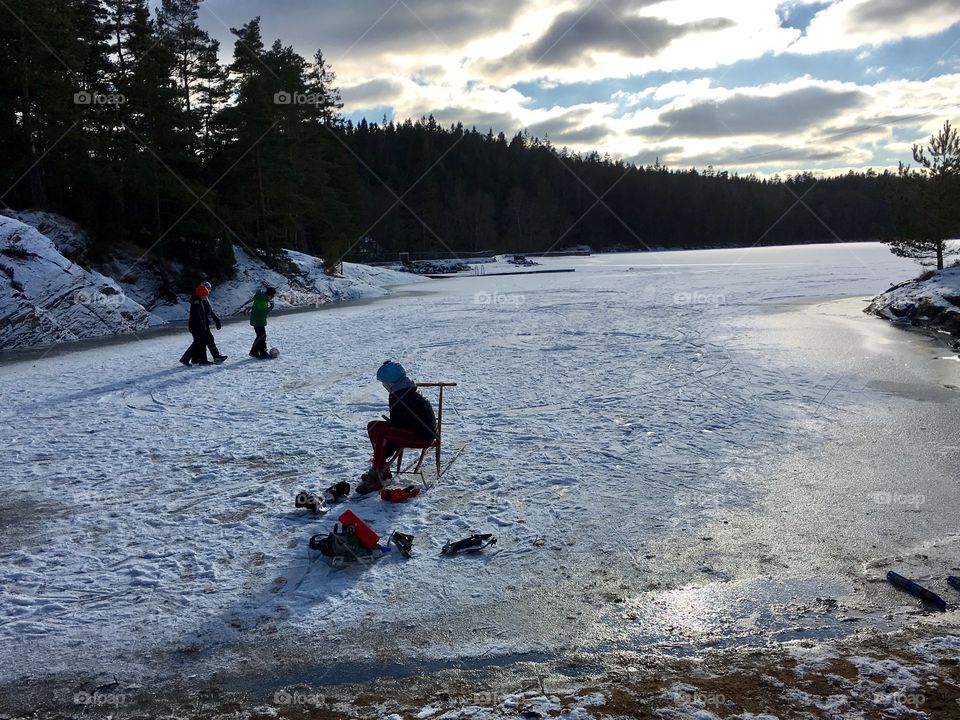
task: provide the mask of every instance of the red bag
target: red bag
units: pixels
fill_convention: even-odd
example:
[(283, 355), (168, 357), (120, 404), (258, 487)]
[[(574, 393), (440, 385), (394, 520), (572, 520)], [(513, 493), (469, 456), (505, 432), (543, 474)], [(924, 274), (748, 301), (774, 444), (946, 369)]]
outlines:
[(413, 485), (403, 488), (394, 488), (392, 489), (386, 488), (381, 491), (381, 500), (396, 503), (400, 503), (417, 496), (421, 489)]
[(371, 550), (377, 546), (380, 538), (371, 528), (367, 525), (351, 510), (347, 510), (338, 518), (345, 530), (352, 525), (355, 534), (357, 538), (364, 547)]

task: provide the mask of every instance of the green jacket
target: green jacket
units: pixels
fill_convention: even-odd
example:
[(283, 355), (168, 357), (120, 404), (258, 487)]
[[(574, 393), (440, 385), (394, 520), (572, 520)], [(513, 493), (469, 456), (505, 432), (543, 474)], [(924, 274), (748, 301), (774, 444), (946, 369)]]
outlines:
[(273, 303), (269, 301), (265, 292), (260, 291), (255, 294), (252, 305), (250, 320), (251, 325), (257, 327), (262, 327), (267, 325), (267, 317), (269, 313), (273, 308)]

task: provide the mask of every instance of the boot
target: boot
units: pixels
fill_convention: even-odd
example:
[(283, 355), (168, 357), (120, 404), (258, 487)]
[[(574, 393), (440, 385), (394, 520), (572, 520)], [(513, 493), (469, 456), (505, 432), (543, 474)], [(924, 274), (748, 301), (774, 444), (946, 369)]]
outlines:
[(325, 497), (328, 502), (335, 503), (350, 493), (350, 485), (344, 480), (333, 485), (324, 492)]
[(386, 482), (392, 479), (392, 475), (388, 469), (384, 471), (379, 471), (372, 467), (368, 472), (364, 473), (361, 477), (361, 482), (356, 488), (356, 493), (361, 494), (365, 494), (376, 491), (382, 490)]

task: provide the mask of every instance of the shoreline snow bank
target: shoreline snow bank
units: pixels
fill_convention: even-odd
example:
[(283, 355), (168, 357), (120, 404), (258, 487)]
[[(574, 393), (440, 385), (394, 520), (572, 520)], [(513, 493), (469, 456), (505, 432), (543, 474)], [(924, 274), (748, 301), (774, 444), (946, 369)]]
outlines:
[[(0, 277), (0, 346), (5, 350), (52, 345), (87, 339), (125, 335), (185, 321), (190, 313), (186, 295), (172, 296), (157, 268), (135, 257), (115, 256), (99, 267), (87, 259), (87, 237), (79, 226), (55, 214), (32, 211), (7, 211), (0, 215), (0, 270), (6, 278)], [(385, 296), (390, 287), (426, 281), (418, 276), (387, 269), (344, 262), (342, 276), (332, 277), (325, 273), (323, 259), (293, 251), (285, 251), (293, 272), (281, 274), (242, 248), (235, 246), (236, 274), (232, 279), (217, 284), (211, 297), (215, 310), (225, 319), (246, 314), (255, 291), (267, 285), (277, 288), (277, 310), (316, 307), (330, 303)]]
[(952, 267), (935, 272), (932, 276), (908, 281), (895, 285), (872, 300), (864, 312), (895, 322), (948, 332), (955, 337), (960, 337), (960, 267)]
[(127, 297), (118, 283), (101, 273), (83, 268), (62, 255), (53, 240), (32, 227), (12, 218), (0, 215), (0, 270), (7, 281), (0, 289), (0, 345), (6, 349), (49, 343), (61, 343), (104, 335), (139, 331), (162, 324), (163, 320), (146, 310), (142, 305)]

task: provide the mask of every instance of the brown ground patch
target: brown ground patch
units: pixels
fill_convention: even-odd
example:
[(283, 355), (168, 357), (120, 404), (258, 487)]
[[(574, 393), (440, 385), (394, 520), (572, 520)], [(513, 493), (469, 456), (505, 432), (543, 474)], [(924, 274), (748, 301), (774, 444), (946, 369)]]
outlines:
[[(183, 695), (182, 701), (113, 688), (128, 698), (122, 708), (124, 720), (161, 717), (171, 720), (338, 720), (342, 718), (383, 718), (394, 715), (406, 720), (425, 719), (558, 718), (581, 705), (587, 717), (599, 719), (679, 720), (693, 717), (694, 710), (705, 710), (724, 720), (746, 713), (792, 720), (863, 718), (867, 720), (888, 720), (894, 717), (924, 717), (928, 720), (960, 720), (960, 652), (943, 643), (921, 656), (911, 646), (935, 637), (949, 637), (953, 627), (920, 626), (889, 635), (870, 634), (820, 646), (808, 644), (758, 649), (706, 650), (694, 658), (679, 658), (660, 655), (623, 654), (602, 658), (606, 671), (570, 676), (579, 661), (595, 668), (600, 658), (570, 658), (562, 665), (548, 666), (525, 663), (479, 671), (452, 671), (365, 684), (317, 688), (302, 686), (277, 688), (271, 698), (249, 697), (211, 686), (198, 695)], [(47, 703), (26, 713), (4, 715), (0, 707), (0, 717), (28, 717), (40, 720), (66, 717), (107, 718), (117, 707), (53, 707)], [(851, 659), (858, 657), (876, 661), (895, 661), (898, 666), (875, 665), (870, 672), (860, 671)], [(917, 685), (910, 690), (896, 674), (905, 672)], [(585, 702), (592, 694), (604, 697), (600, 705)]]

